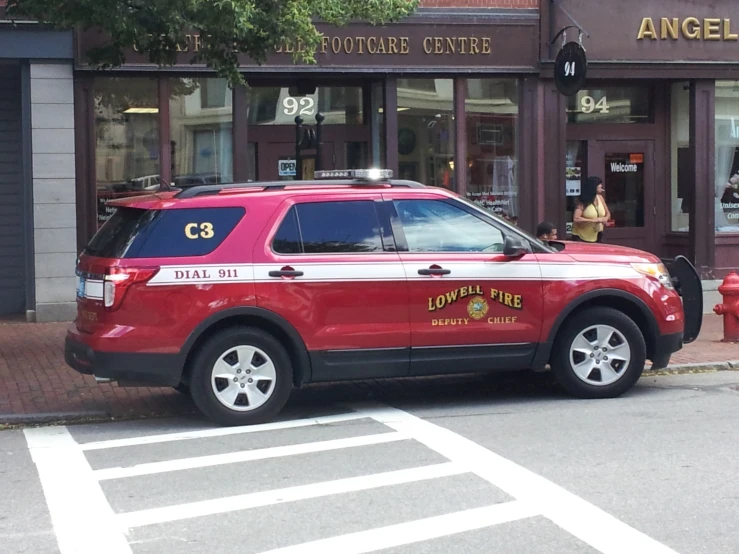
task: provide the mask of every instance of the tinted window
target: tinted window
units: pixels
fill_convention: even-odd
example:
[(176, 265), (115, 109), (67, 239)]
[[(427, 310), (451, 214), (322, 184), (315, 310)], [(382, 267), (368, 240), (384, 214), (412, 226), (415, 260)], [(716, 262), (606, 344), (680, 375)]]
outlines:
[(504, 238), (500, 230), (481, 219), (459, 207), (446, 202), (433, 200), (400, 200), (394, 202), (401, 223), (404, 231), (410, 252), (502, 252), (504, 247)]
[(383, 250), (379, 221), (373, 201), (356, 201), (352, 202), (329, 202), (297, 205), (298, 220), (303, 246), (304, 253), (374, 252)]
[(277, 253), (359, 253), (383, 251), (383, 245), (380, 226), (374, 203), (370, 201), (352, 201), (348, 202), (329, 202), (300, 204), (294, 207), (283, 222), (274, 239), (273, 248)]
[(272, 248), (274, 252), (284, 254), (297, 254), (302, 252), (301, 247), (300, 236), (297, 223), (296, 208), (292, 207), (280, 226), (273, 240)]
[(120, 258), (169, 257), (200, 256), (214, 251), (230, 233), (246, 212), (242, 207), (217, 208), (198, 208), (159, 210), (146, 210), (124, 207), (117, 210), (92, 239), (85, 250), (85, 254), (99, 257)]

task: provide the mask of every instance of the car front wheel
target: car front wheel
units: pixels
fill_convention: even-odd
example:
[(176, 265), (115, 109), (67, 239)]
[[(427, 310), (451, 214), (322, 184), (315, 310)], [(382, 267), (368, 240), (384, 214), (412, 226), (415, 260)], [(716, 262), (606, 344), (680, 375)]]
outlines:
[(608, 307), (594, 307), (579, 313), (567, 322), (555, 341), (551, 365), (553, 373), (557, 381), (569, 393), (580, 398), (611, 398), (620, 396), (633, 387), (643, 373), (646, 359), (646, 347), (643, 335), (635, 322), (622, 312)]
[(281, 410), (288, 399), (292, 386), (292, 367), (290, 358), (284, 347), (271, 335), (259, 329), (246, 327), (237, 327), (220, 332), (203, 344), (193, 361), (190, 384), (191, 394), (198, 409), (211, 419), (222, 425), (248, 425), (269, 420)]

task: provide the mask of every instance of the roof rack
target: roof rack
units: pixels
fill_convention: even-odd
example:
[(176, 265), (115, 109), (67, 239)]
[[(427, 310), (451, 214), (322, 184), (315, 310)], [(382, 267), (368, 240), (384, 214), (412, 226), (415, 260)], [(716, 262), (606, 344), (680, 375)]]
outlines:
[[(343, 186), (373, 186), (379, 184), (395, 187), (420, 188), (427, 188), (422, 184), (414, 181), (404, 180), (383, 180), (387, 177), (376, 177), (374, 172), (370, 178), (366, 172), (371, 172), (375, 170), (328, 170), (315, 172), (316, 176), (315, 180), (287, 181), (269, 181), (261, 182), (257, 181), (242, 183), (199, 185), (185, 188), (176, 194), (174, 198), (183, 199), (201, 196), (217, 194), (224, 190), (255, 189), (283, 189), (287, 187)], [(387, 169), (387, 174), (392, 177), (392, 172)], [(347, 179), (348, 176), (355, 177)]]

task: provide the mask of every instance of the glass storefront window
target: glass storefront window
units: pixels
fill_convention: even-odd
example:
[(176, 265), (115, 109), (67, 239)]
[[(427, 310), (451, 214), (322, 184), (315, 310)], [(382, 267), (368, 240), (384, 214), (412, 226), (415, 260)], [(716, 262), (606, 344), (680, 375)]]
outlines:
[(689, 109), (690, 95), (688, 82), (678, 82), (671, 85), (671, 123), (670, 127), (671, 133), (671, 232), (690, 232), (689, 215), (694, 187), (692, 180), (692, 159), (690, 149), (689, 124)]
[(612, 224), (618, 229), (630, 227), (645, 227), (645, 152), (618, 152), (605, 152), (603, 160), (603, 180), (606, 191), (605, 195), (610, 212)]
[(313, 94), (291, 95), (291, 88), (264, 87), (252, 86), (248, 93), (248, 125), (295, 125), (295, 119), (298, 115), (303, 118), (305, 125), (315, 125), (315, 116), (320, 111), (324, 116), (324, 125), (340, 124), (355, 125), (363, 124), (364, 116), (362, 87), (343, 87), (339, 86), (317, 87)]
[(170, 97), (169, 101), (172, 162), (172, 181), (175, 186), (190, 186), (200, 184), (225, 183), (233, 182), (232, 99), (233, 95), (225, 79), (213, 78), (185, 79), (170, 79)]
[(97, 200), (97, 220), (99, 226), (109, 219), (114, 210), (105, 206), (105, 202), (113, 199), (150, 193), (160, 187), (160, 157), (158, 84), (156, 78), (140, 78), (96, 77), (93, 84), (95, 120), (95, 156)]
[(454, 102), (453, 103), (454, 83), (452, 79), (398, 79), (397, 84), (398, 106), (398, 129), (399, 179), (408, 179), (418, 181), (424, 184), (456, 190), (454, 179), (455, 147)]
[(739, 81), (716, 81), (715, 88), (715, 194), (714, 198), (715, 210), (715, 227), (717, 233), (739, 233)]
[(567, 113), (568, 123), (653, 123), (652, 99), (651, 88), (640, 86), (631, 86), (629, 87), (607, 87), (582, 90), (567, 99)]
[(587, 141), (567, 141), (566, 148), (565, 188), (566, 200), (566, 234), (570, 235), (572, 231), (573, 217), (574, 212), (581, 190), (583, 180), (587, 178)]
[(465, 100), (465, 112), (467, 132), (467, 197), (472, 201), (490, 211), (513, 221), (517, 220), (519, 210), (517, 168), (518, 98), (518, 88), (516, 79), (468, 79), (467, 84), (467, 92)]

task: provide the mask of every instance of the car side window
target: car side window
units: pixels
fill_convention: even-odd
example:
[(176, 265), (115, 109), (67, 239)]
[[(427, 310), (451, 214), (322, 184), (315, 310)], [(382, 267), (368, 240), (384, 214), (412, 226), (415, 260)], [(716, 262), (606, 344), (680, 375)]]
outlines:
[(383, 246), (381, 228), (374, 201), (340, 201), (336, 202), (304, 203), (293, 206), (282, 223), (273, 241), (273, 250), (277, 253), (285, 254), (360, 253), (383, 252)]
[(502, 252), (504, 248), (504, 238), (502, 232), (494, 226), (459, 207), (445, 201), (417, 199), (413, 200), (395, 200), (394, 204), (406, 238), (409, 252)]

